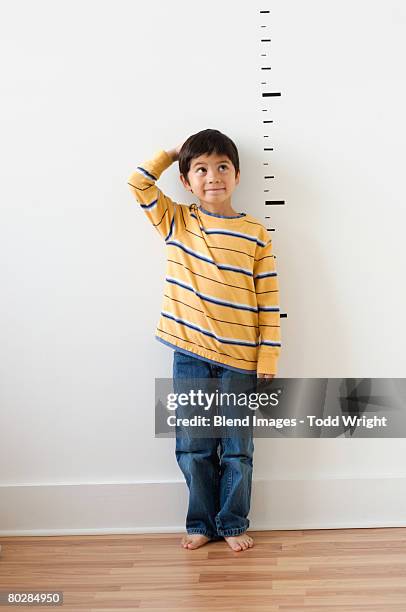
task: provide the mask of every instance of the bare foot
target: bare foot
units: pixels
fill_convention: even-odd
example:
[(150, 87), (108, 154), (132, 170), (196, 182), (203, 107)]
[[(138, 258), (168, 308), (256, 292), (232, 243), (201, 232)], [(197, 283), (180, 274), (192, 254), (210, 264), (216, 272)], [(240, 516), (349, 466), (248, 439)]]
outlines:
[(187, 534), (181, 539), (181, 544), (184, 548), (189, 549), (196, 549), (202, 546), (208, 542), (210, 538), (202, 534)]
[(245, 550), (254, 546), (254, 540), (245, 532), (237, 536), (232, 536), (224, 537), (228, 544), (234, 551), (238, 551)]

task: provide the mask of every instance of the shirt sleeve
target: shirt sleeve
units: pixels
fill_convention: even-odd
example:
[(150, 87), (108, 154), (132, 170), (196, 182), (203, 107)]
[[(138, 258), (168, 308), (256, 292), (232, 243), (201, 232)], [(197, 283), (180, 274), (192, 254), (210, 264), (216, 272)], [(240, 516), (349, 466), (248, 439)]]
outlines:
[(276, 374), (277, 370), (277, 362), (280, 355), (281, 345), (280, 320), (279, 293), (279, 284), (274, 255), (272, 242), (265, 234), (263, 243), (263, 247), (258, 245), (254, 265), (254, 280), (257, 299), (259, 332), (260, 336), (260, 342), (258, 350), (257, 365), (257, 372), (265, 374)]
[(163, 150), (158, 150), (153, 157), (153, 158), (142, 163), (131, 173), (127, 181), (133, 194), (148, 218), (161, 236), (167, 242), (175, 233), (176, 215), (176, 210), (179, 205), (161, 191), (155, 184), (164, 170), (174, 162), (167, 152)]

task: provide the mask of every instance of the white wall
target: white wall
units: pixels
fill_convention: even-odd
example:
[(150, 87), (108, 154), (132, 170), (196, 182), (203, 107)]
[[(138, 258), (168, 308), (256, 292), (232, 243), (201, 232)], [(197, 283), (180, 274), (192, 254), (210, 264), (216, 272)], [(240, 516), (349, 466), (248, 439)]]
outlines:
[[(44, 512), (30, 522), (21, 509), (29, 498), (29, 486), (117, 483), (182, 483), (173, 452), (173, 440), (154, 440), (154, 377), (171, 376), (171, 351), (153, 338), (161, 303), (164, 266), (164, 246), (132, 198), (126, 181), (130, 171), (160, 148), (171, 148), (199, 129), (216, 128), (231, 136), (239, 148), (242, 174), (233, 205), (265, 219), (263, 161), (270, 161), (274, 176), (271, 197), (287, 203), (271, 210), (281, 291), (283, 349), (279, 369), (280, 377), (405, 377), (404, 194), (405, 91), (403, 58), (406, 51), (406, 9), (400, 0), (327, 2), (297, 0), (241, 3), (207, 0), (203, 3), (110, 1), (61, 2), (19, 0), (3, 4), (0, 38), (2, 64), (0, 129), (1, 204), (0, 399), (1, 403), (0, 492), (8, 503), (0, 518), (0, 531), (47, 530)], [(405, 477), (405, 440), (271, 440), (256, 441), (255, 476), (259, 480), (337, 480), (348, 477), (372, 492), (380, 478)], [(176, 200), (193, 202), (181, 186), (175, 163), (158, 183)], [(393, 506), (369, 521), (392, 524), (402, 516), (395, 496)], [(62, 514), (55, 530), (92, 528), (92, 521), (67, 525)], [(51, 519), (53, 486), (41, 489)], [(264, 104), (262, 90), (281, 91), (282, 96)], [(183, 525), (183, 511), (173, 513), (172, 526)], [(354, 523), (362, 523), (362, 508), (354, 506)], [(259, 43), (264, 31), (273, 38), (270, 46)], [(169, 524), (158, 519), (149, 527), (158, 529)], [(273, 70), (265, 72), (259, 69), (268, 59)], [(128, 528), (146, 524), (141, 515)], [(259, 9), (271, 9), (270, 17), (259, 16)], [(147, 518), (153, 501), (143, 501)], [(273, 525), (271, 515), (256, 524)], [(317, 517), (320, 527), (328, 523), (327, 516)], [(275, 147), (273, 152), (263, 153), (263, 145)], [(264, 130), (263, 118), (275, 121)]]

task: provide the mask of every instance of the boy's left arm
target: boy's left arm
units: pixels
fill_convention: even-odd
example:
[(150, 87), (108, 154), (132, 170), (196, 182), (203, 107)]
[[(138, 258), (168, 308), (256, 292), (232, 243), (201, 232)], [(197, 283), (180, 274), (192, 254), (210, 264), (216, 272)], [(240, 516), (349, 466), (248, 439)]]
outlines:
[(272, 240), (268, 240), (267, 234), (264, 241), (266, 246), (258, 246), (256, 252), (254, 267), (254, 280), (257, 299), (259, 332), (260, 336), (260, 344), (258, 349), (257, 366), (257, 377), (272, 377), (276, 375), (277, 369), (277, 362), (280, 355), (281, 342), (280, 321), (279, 292), (279, 285), (272, 245)]

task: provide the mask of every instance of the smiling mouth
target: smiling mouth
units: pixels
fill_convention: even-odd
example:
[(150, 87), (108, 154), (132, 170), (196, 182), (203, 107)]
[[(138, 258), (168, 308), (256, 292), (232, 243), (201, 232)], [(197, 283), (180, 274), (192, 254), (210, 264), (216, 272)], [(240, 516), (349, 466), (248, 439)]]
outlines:
[(224, 188), (220, 188), (218, 189), (207, 189), (206, 192), (208, 192), (223, 191), (226, 189)]

